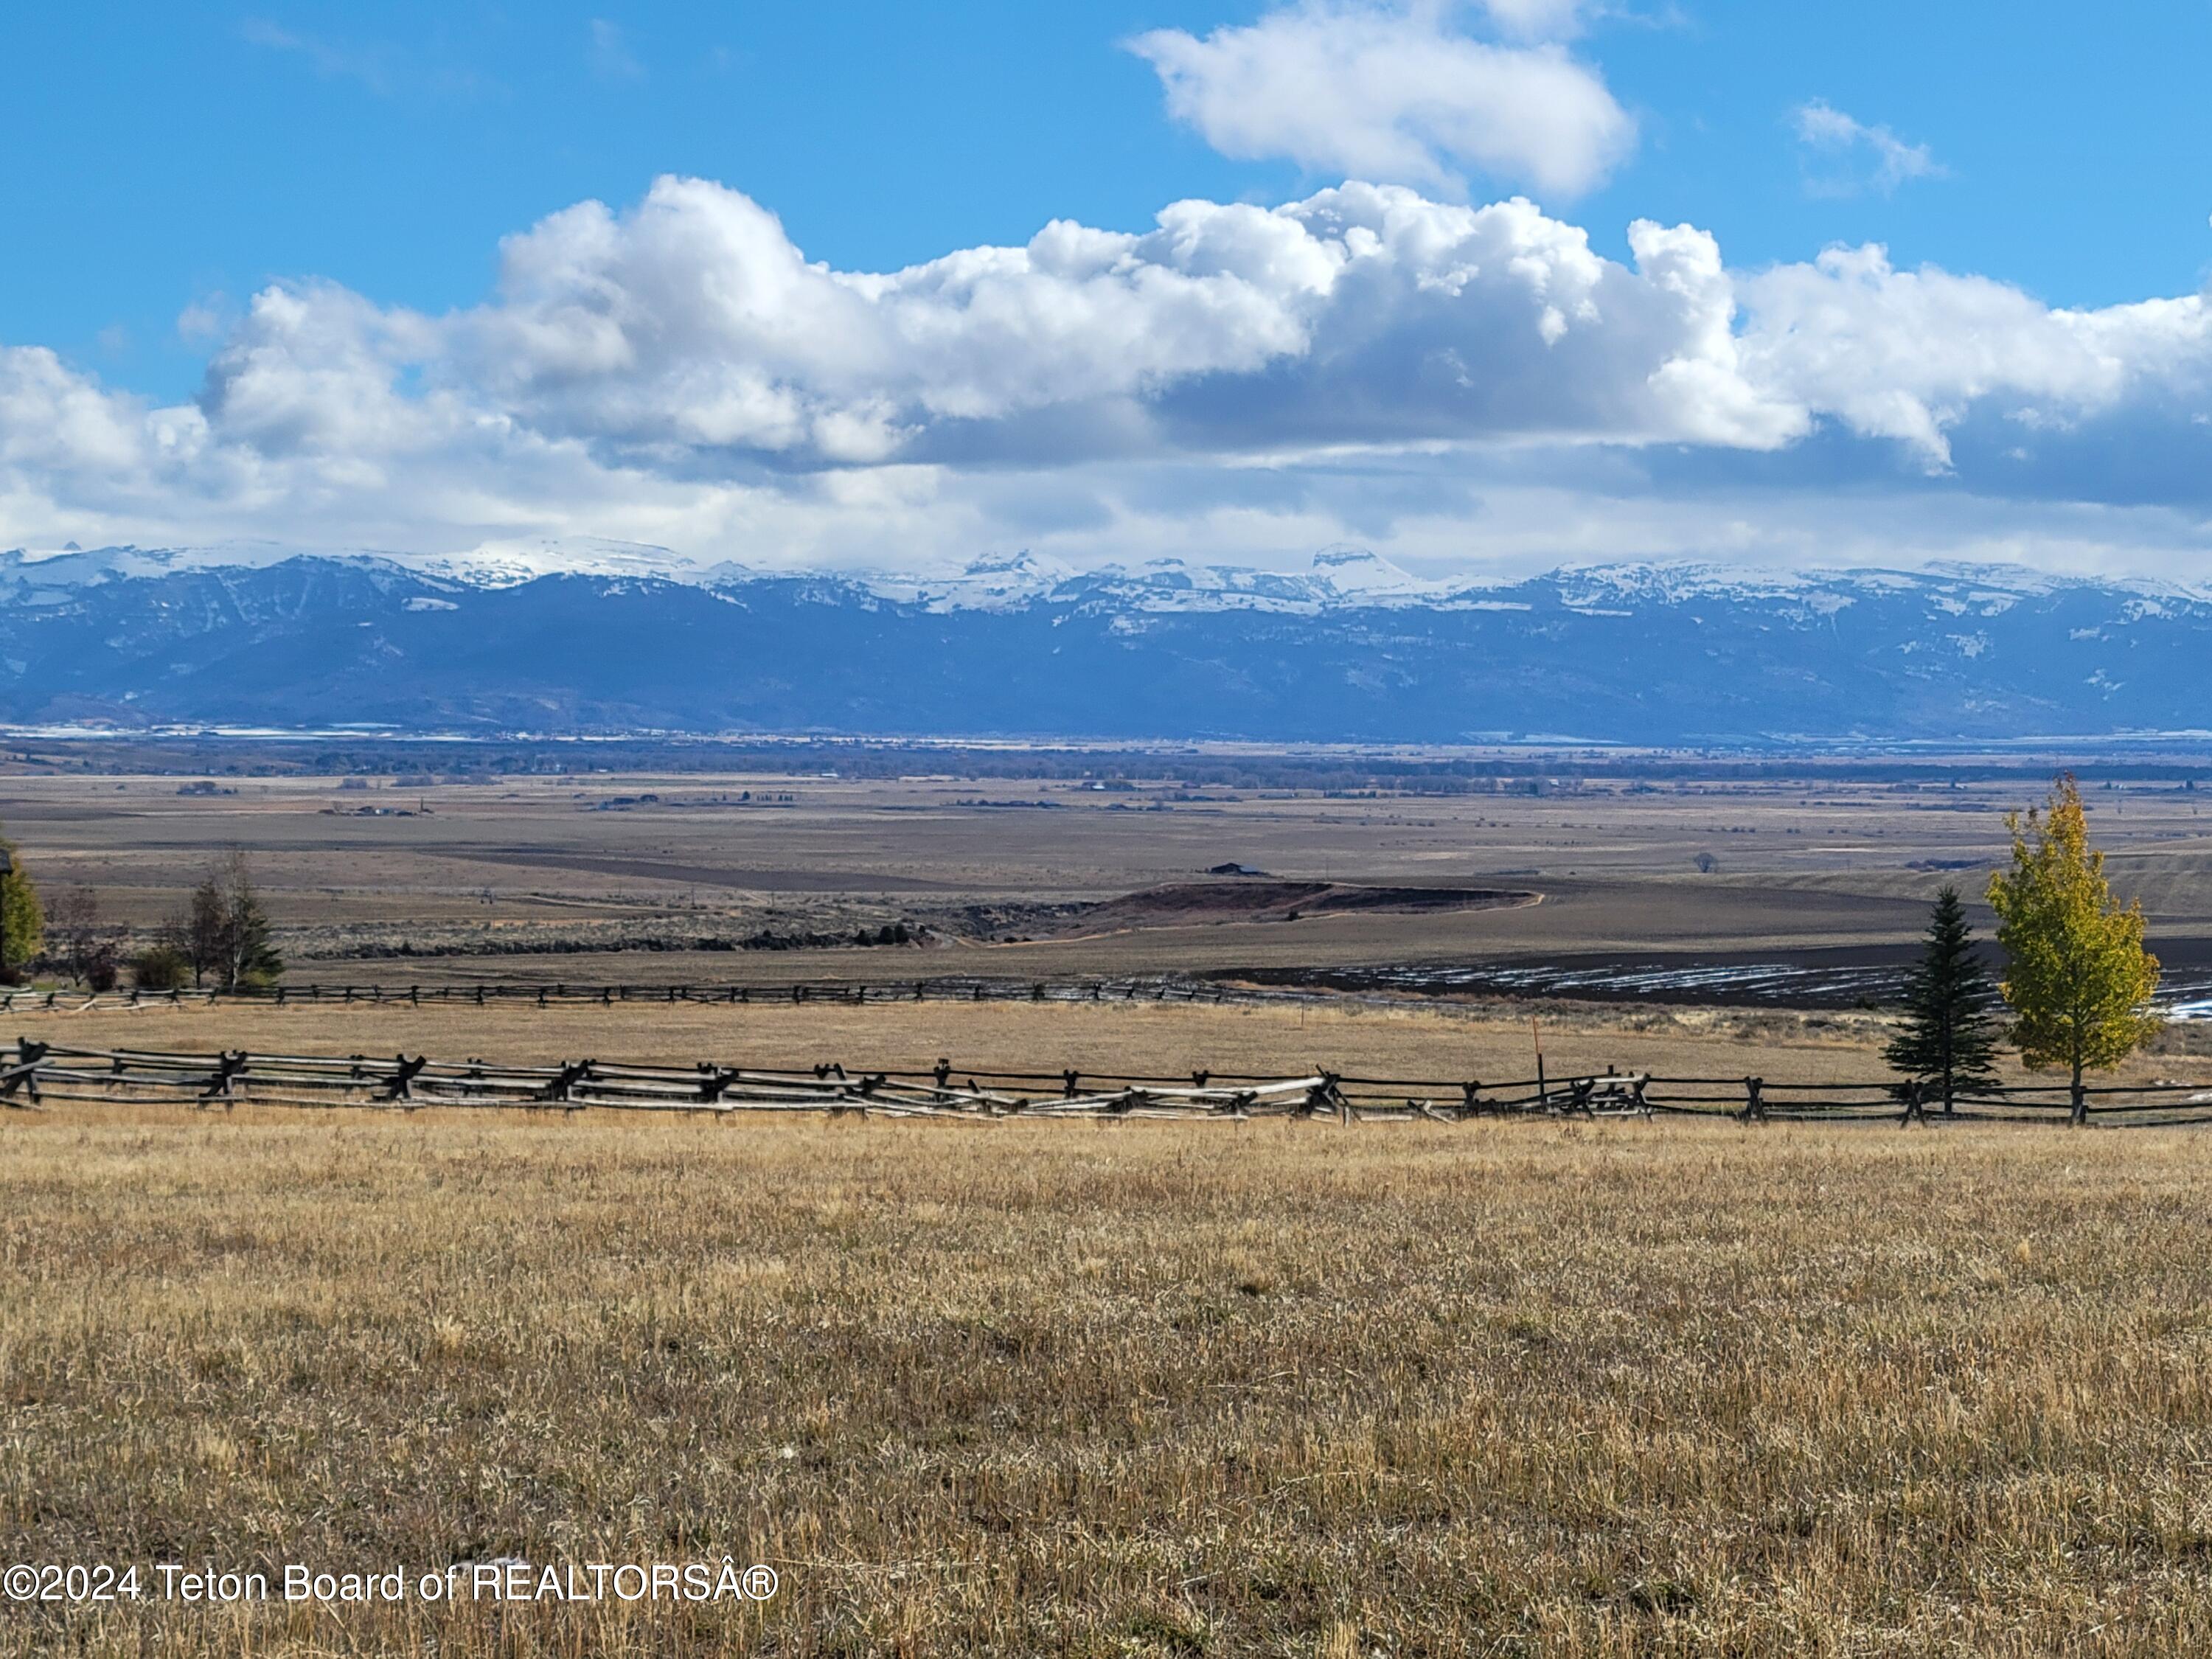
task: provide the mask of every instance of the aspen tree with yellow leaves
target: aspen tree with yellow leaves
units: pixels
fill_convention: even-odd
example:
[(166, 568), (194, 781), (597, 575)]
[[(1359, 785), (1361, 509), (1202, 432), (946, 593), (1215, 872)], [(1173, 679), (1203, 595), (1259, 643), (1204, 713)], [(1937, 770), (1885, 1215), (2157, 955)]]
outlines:
[(2014, 1014), (2010, 1035), (2027, 1066), (2037, 1070), (2067, 1069), (2071, 1076), (2072, 1121), (2078, 1126), (2087, 1119), (2083, 1074), (2117, 1065), (2155, 1033), (2162, 1023), (2151, 1005), (2161, 973), (2158, 959), (2143, 950), (2144, 922), (2139, 901), (2121, 908), (2105, 874), (2105, 854), (2091, 845), (2081, 793), (2072, 775), (2059, 777), (2043, 806), (2007, 817), (2013, 843), (2011, 868), (1993, 873), (1987, 896), (1999, 919), (1998, 939), (2008, 962), (2000, 990)]

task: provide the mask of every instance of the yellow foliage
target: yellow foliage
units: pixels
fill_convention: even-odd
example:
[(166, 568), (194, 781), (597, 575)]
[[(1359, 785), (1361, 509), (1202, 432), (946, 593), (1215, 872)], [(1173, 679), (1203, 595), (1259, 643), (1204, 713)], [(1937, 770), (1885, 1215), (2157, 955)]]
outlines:
[(0, 841), (9, 856), (9, 868), (0, 878), (0, 964), (11, 973), (21, 969), (42, 951), (44, 940), (44, 914), (36, 890), (11, 842)]
[(2015, 1014), (2011, 1036), (2027, 1065), (2036, 1069), (2068, 1069), (2078, 1083), (2083, 1071), (2118, 1064), (2157, 1030), (2161, 1021), (2150, 1007), (2161, 971), (2158, 961), (2143, 949), (2144, 921), (2138, 901), (2121, 908), (2104, 872), (2105, 854), (2091, 846), (2080, 791), (2071, 776), (2062, 776), (2042, 809), (2008, 817), (2013, 840), (2013, 867), (1992, 874), (1987, 896), (2001, 921), (1997, 936), (2008, 959), (2002, 992)]

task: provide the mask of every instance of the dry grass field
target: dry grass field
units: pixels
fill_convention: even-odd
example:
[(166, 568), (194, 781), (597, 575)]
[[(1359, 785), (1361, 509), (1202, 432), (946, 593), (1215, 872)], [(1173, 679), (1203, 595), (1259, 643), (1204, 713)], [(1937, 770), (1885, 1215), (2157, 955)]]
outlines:
[[(2167, 1654), (2212, 1650), (2212, 1172), (2199, 1132), (1631, 1121), (951, 1123), (538, 1113), (211, 1111), (59, 1102), (0, 1115), (0, 1575), (16, 1563), (137, 1565), (149, 1600), (81, 1607), (0, 1600), (0, 1656), (712, 1654), (1449, 1656), (1485, 1654)], [(1932, 887), (1996, 854), (2014, 785), (1926, 792), (1802, 781), (1437, 799), (1226, 797), (940, 779), (529, 778), (410, 790), (416, 817), (338, 816), (401, 794), (309, 778), (226, 780), (237, 794), (179, 797), (176, 778), (0, 778), (0, 817), (44, 883), (91, 882), (111, 918), (149, 927), (226, 843), (250, 849), (297, 977), (405, 983), (486, 977), (678, 982), (1129, 973), (1551, 957), (1579, 951), (1898, 948), (1917, 930)], [(853, 1066), (1527, 1078), (1540, 1034), (1550, 1070), (1822, 1081), (1877, 1077), (1884, 1018), (1870, 1012), (1507, 1002), (1468, 997), (1258, 1004), (958, 1002), (152, 1007), (12, 1016), (0, 1036), (109, 1048)], [(1134, 928), (1085, 939), (1005, 937), (1232, 860), (1295, 880), (1532, 890), (1530, 907)], [(487, 1563), (701, 1565), (777, 1571), (769, 1601), (425, 1602), (420, 1577)], [(2212, 944), (2212, 853), (2187, 792), (2093, 803), (2122, 889), (2145, 894), (2155, 943)], [(396, 1606), (164, 1601), (158, 1564), (245, 1571), (405, 1571), (416, 1591)], [(644, 950), (698, 933), (848, 928), (910, 916), (939, 931), (928, 949)], [(2212, 1077), (2212, 1024), (2175, 1026), (2122, 1078)]]
[[(234, 1004), (15, 1015), (0, 1034), (92, 1048), (389, 1055), (396, 1052), (534, 1063), (582, 1059), (681, 1064), (705, 1060), (769, 1069), (840, 1060), (851, 1069), (926, 1069), (941, 1055), (962, 1068), (1302, 1074), (1316, 1067), (1363, 1076), (1507, 1080), (1533, 1075), (1534, 1034), (1527, 1012), (1420, 1002), (1387, 1007), (1349, 1002), (1311, 1006), (987, 1002), (848, 1004), (765, 1001), (749, 1005), (533, 1006), (525, 1004), (361, 1007)], [(1552, 1076), (1602, 1070), (1737, 1077), (1750, 1072), (1814, 1080), (1881, 1074), (1869, 1042), (1882, 1027), (1870, 1016), (1686, 1009), (1625, 1011), (1553, 1004), (1540, 1014), (1540, 1033)]]
[(457, 1561), (773, 1563), (781, 1587), (769, 1604), (0, 1608), (0, 1652), (88, 1654), (1464, 1655), (1483, 1653), (2174, 1654), (2212, 1645), (2212, 1273), (2202, 1143), (2166, 1134), (1531, 1123), (1461, 1127), (716, 1124), (85, 1109), (0, 1120), (0, 1559), (437, 1571)]
[[(1888, 1075), (1878, 1051), (1891, 1028), (1887, 1016), (1865, 1012), (1409, 1000), (1276, 1004), (946, 1002), (569, 1005), (276, 1006), (259, 1001), (10, 1015), (0, 1034), (83, 1048), (343, 1054), (415, 1054), (538, 1064), (586, 1059), (682, 1066), (701, 1061), (770, 1070), (839, 1061), (850, 1069), (926, 1070), (942, 1056), (957, 1069), (1296, 1075), (1322, 1069), (1357, 1076), (1500, 1082), (1532, 1077), (1538, 1039), (1553, 1079), (1607, 1071), (1671, 1077), (1765, 1077), (1778, 1082), (1874, 1081)], [(2171, 1025), (2150, 1047), (2107, 1076), (2114, 1083), (2212, 1078), (2212, 1022)], [(1998, 1068), (2005, 1080), (2046, 1082), (2005, 1058)]]

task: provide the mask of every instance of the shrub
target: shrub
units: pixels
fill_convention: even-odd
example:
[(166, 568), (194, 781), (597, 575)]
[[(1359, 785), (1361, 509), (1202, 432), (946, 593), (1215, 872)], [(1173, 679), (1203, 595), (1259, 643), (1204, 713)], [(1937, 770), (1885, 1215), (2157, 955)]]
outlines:
[(182, 988), (192, 981), (192, 966), (184, 953), (172, 945), (161, 943), (137, 954), (131, 963), (134, 984), (140, 989), (167, 991)]

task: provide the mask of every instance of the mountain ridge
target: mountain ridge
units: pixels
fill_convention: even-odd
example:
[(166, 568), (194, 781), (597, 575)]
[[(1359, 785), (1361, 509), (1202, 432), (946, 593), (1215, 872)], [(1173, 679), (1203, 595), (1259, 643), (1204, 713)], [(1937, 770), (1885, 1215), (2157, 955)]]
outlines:
[(2212, 600), (2212, 587), (2145, 578), (2058, 575), (2017, 564), (1937, 561), (1916, 569), (1876, 566), (1762, 566), (1694, 559), (1568, 562), (1533, 575), (1418, 576), (1367, 549), (1340, 543), (1316, 550), (1304, 572), (1159, 557), (1133, 566), (1110, 563), (1085, 569), (1027, 550), (979, 557), (956, 571), (908, 573), (864, 568), (798, 570), (749, 566), (732, 559), (703, 563), (665, 547), (592, 537), (488, 543), (467, 552), (424, 555), (370, 548), (321, 548), (242, 540), (197, 546), (0, 550), (0, 592), (14, 581), (43, 588), (198, 570), (264, 568), (297, 558), (393, 568), (419, 577), (475, 587), (504, 587), (554, 574), (662, 580), (709, 589), (789, 580), (861, 588), (886, 599), (977, 608), (1095, 592), (1138, 593), (1169, 602), (1430, 605), (1474, 600), (1540, 579), (1580, 584), (1615, 597), (1678, 599), (1702, 593), (1781, 593), (1868, 587), (1966, 587), (2014, 595), (2081, 586), (2193, 600)]
[(1328, 547), (1293, 573), (1165, 561), (1082, 571), (1028, 553), (980, 561), (948, 576), (697, 567), (644, 544), (540, 543), (456, 559), (248, 544), (201, 550), (117, 548), (0, 553), (0, 720), (18, 724), (309, 726), (368, 722), (407, 730), (559, 732), (613, 731), (1462, 743), (1548, 735), (1633, 744), (1992, 740), (2212, 728), (2212, 597), (2179, 584), (2051, 575), (2012, 567), (1776, 571), (1680, 562), (1569, 564), (1533, 577), (1439, 580), (1416, 576), (1361, 548)]

